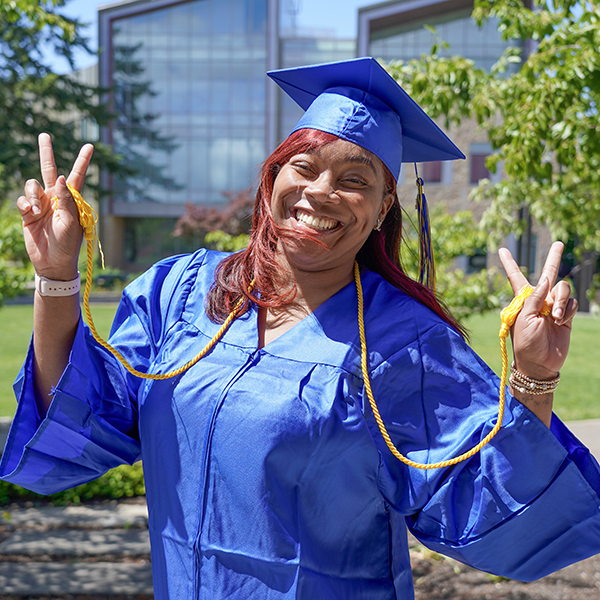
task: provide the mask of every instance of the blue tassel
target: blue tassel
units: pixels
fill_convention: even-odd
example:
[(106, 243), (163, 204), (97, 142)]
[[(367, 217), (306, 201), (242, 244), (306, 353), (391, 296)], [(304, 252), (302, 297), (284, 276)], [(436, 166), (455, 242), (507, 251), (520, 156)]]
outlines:
[(428, 211), (426, 198), (423, 189), (423, 181), (418, 175), (417, 166), (415, 162), (416, 183), (418, 191), (416, 201), (416, 207), (418, 215), (419, 229), (420, 255), (420, 269), (419, 282), (435, 292), (436, 283), (435, 278), (435, 268)]

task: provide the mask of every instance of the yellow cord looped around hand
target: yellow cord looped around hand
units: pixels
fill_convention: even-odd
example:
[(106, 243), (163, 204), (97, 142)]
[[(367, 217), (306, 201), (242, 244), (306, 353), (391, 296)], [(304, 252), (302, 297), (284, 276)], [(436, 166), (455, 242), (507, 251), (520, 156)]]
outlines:
[[(83, 198), (80, 193), (67, 183), (77, 207), (80, 223), (84, 230), (84, 234), (87, 244), (87, 258), (86, 279), (84, 291), (83, 304), (86, 320), (94, 338), (99, 344), (109, 351), (121, 362), (125, 369), (133, 375), (142, 379), (161, 380), (168, 379), (181, 374), (194, 365), (210, 351), (223, 335), (231, 323), (236, 317), (245, 303), (246, 298), (242, 297), (236, 304), (219, 330), (203, 350), (182, 367), (164, 374), (155, 374), (138, 371), (130, 365), (120, 352), (100, 337), (95, 327), (89, 306), (89, 299), (92, 277), (94, 241), (98, 239), (96, 230), (97, 216), (95, 212)], [(98, 240), (100, 252), (102, 256), (102, 265), (104, 269), (104, 257)], [(57, 198), (53, 199), (56, 209)], [(251, 281), (250, 288), (255, 284)]]
[[(78, 211), (79, 221), (84, 231), (84, 235), (87, 242), (91, 242), (93, 247), (94, 242), (97, 241), (102, 263), (102, 268), (105, 269), (104, 256), (101, 244), (97, 234), (96, 225), (98, 221), (98, 215), (94, 210), (84, 199), (79, 192), (74, 187), (67, 183), (67, 186), (72, 196)], [(58, 202), (58, 197), (53, 198), (55, 210)]]
[[(471, 457), (481, 450), (497, 433), (501, 427), (505, 406), (505, 392), (508, 368), (507, 363), (506, 338), (510, 329), (522, 307), (525, 300), (533, 291), (532, 286), (524, 286), (508, 307), (501, 312), (502, 327), (499, 334), (502, 357), (502, 370), (499, 394), (499, 406), (496, 424), (489, 434), (470, 450), (454, 458), (444, 461), (430, 464), (414, 462), (401, 454), (392, 441), (383, 422), (373, 395), (368, 372), (367, 353), (364, 324), (362, 288), (358, 263), (354, 263), (354, 276), (357, 289), (359, 333), (361, 342), (361, 364), (365, 389), (372, 410), (382, 436), (391, 452), (398, 460), (411, 467), (427, 470), (442, 468), (454, 465)], [(551, 311), (545, 302), (541, 314), (546, 315)]]
[[(501, 311), (500, 317), (502, 323), (499, 335), (501, 338), (505, 338), (509, 335), (510, 329), (514, 323), (526, 299), (533, 293), (534, 289), (531, 285), (524, 285), (509, 305)], [(545, 316), (550, 314), (550, 307), (545, 301), (540, 314)]]

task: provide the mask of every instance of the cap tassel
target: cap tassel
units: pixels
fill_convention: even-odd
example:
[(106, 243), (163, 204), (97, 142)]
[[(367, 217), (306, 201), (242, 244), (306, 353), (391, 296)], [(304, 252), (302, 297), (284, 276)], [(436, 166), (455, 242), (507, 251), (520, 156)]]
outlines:
[(423, 180), (419, 177), (416, 162), (415, 167), (417, 189), (416, 206), (419, 224), (420, 260), (420, 269), (419, 282), (435, 292), (436, 283), (435, 278), (435, 271), (434, 256), (432, 246), (427, 201), (423, 189)]

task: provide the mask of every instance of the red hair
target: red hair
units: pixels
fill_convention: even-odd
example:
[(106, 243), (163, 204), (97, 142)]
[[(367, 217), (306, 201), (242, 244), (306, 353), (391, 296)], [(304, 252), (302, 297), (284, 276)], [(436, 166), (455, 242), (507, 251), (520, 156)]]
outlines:
[[(312, 129), (301, 129), (291, 134), (267, 159), (263, 165), (254, 207), (252, 227), (249, 245), (246, 249), (223, 259), (217, 268), (215, 279), (207, 297), (206, 308), (208, 316), (215, 322), (223, 322), (234, 307), (240, 297), (244, 296), (261, 307), (270, 308), (281, 307), (292, 302), (295, 295), (295, 287), (283, 294), (279, 290), (279, 267), (275, 259), (275, 252), (278, 240), (291, 235), (273, 221), (270, 205), (274, 182), (281, 167), (297, 154), (310, 152), (340, 139), (335, 135)], [(373, 231), (357, 255), (356, 261), (377, 273), (395, 287), (428, 307), (464, 335), (464, 330), (430, 289), (413, 280), (404, 273), (400, 261), (400, 248), (402, 228), (402, 214), (396, 191), (396, 181), (383, 162), (385, 194), (393, 194), (394, 201), (379, 231)], [(250, 284), (253, 278), (255, 283), (250, 291)]]

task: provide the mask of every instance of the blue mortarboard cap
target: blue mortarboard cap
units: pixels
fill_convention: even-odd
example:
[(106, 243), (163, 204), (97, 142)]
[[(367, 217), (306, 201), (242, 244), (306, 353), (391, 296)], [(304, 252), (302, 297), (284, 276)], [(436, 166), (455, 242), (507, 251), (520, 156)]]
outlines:
[(410, 97), (375, 59), (369, 57), (344, 61), (273, 71), (267, 73), (292, 99), (306, 111), (293, 131), (309, 128), (324, 131), (361, 146), (378, 156), (397, 180), (402, 162), (422, 162), (466, 158), (463, 154), (445, 134)]

